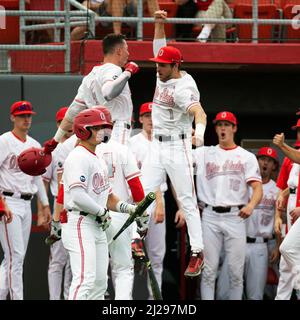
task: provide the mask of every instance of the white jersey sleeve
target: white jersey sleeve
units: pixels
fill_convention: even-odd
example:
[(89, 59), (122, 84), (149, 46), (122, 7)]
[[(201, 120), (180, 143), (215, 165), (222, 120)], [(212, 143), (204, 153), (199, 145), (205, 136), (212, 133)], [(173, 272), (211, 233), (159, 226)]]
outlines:
[(190, 75), (186, 75), (185, 78), (186, 78), (184, 82), (179, 82), (176, 87), (174, 98), (175, 103), (179, 108), (185, 112), (188, 111), (191, 106), (197, 103), (199, 103), (200, 98), (200, 94), (194, 80)]
[(246, 156), (247, 156), (247, 160), (245, 163), (245, 178), (247, 183), (251, 182), (252, 181), (257, 181), (261, 182), (261, 176), (259, 167), (257, 159), (255, 155), (249, 152), (248, 152)]

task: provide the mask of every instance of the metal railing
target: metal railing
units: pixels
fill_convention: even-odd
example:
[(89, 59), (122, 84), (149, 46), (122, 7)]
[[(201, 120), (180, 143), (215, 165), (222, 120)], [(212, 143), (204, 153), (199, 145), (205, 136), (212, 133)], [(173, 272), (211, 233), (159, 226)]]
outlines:
[[(7, 16), (20, 16), (20, 41), (19, 45), (0, 45), (0, 50), (42, 50), (65, 51), (64, 67), (66, 73), (70, 72), (70, 58), (71, 50), (70, 35), (71, 27), (83, 25), (87, 25), (90, 32), (95, 36), (95, 27), (97, 23), (113, 22), (115, 21), (131, 23), (137, 23), (136, 34), (137, 40), (143, 40), (143, 23), (154, 23), (154, 18), (148, 17), (143, 17), (143, 0), (138, 0), (137, 13), (137, 17), (125, 17), (97, 16), (95, 12), (82, 5), (75, 0), (64, 0), (64, 10), (60, 10), (60, 0), (55, 0), (54, 11), (29, 11), (25, 10), (25, 0), (19, 0), (19, 6), (20, 10), (14, 10), (0, 11), (0, 16), (4, 14)], [(206, 23), (219, 24), (249, 24), (253, 26), (252, 31), (252, 43), (258, 43), (258, 25), (294, 25), (295, 19), (258, 19), (258, 0), (252, 0), (252, 19), (239, 19), (235, 18), (229, 19), (188, 18), (170, 18), (166, 19), (165, 23), (178, 24), (202, 24)], [(55, 45), (26, 45), (25, 42), (26, 37), (25, 34), (28, 31), (50, 29), (54, 29), (54, 41), (57, 42), (60, 40), (60, 30), (64, 28), (64, 43)], [(31, 25), (25, 25), (28, 20), (47, 22)], [(70, 10), (70, 5), (74, 7), (79, 10)], [(54, 20), (54, 22), (49, 22), (49, 20)]]

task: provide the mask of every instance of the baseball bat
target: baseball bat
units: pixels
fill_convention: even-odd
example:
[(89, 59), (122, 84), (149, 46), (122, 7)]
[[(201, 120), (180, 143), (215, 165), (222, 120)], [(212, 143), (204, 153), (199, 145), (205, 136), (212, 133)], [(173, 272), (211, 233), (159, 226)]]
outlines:
[(144, 239), (142, 239), (144, 255), (145, 255), (144, 262), (147, 268), (149, 277), (150, 283), (151, 288), (154, 301), (155, 300), (163, 300), (159, 286), (153, 270), (150, 259), (149, 259), (148, 255), (144, 241)]
[(45, 244), (50, 246), (54, 244), (55, 242), (60, 240), (61, 238), (56, 237), (54, 234), (49, 236), (45, 239)]
[(142, 215), (144, 212), (154, 200), (155, 200), (156, 196), (154, 192), (149, 192), (146, 196), (137, 206), (136, 210), (134, 214), (130, 215), (123, 225), (117, 233), (113, 238), (113, 240), (116, 240), (121, 233), (128, 227), (132, 224), (135, 219), (136, 218)]

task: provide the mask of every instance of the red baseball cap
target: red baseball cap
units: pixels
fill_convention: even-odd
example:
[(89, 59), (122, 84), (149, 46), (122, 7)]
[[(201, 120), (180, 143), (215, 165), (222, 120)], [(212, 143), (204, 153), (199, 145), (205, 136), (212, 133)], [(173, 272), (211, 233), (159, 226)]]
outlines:
[(57, 111), (56, 116), (56, 122), (61, 121), (62, 121), (68, 109), (68, 107), (62, 107)]
[(262, 156), (266, 156), (271, 158), (277, 162), (279, 162), (278, 158), (278, 154), (277, 154), (276, 150), (270, 147), (263, 147), (259, 149), (256, 155), (257, 157), (258, 158)]
[(237, 120), (234, 114), (230, 112), (226, 111), (223, 111), (218, 113), (213, 121), (214, 125), (215, 124), (219, 121), (227, 121), (235, 125), (237, 125)]
[(10, 114), (15, 116), (25, 114), (37, 114), (33, 110), (31, 103), (27, 101), (18, 101), (14, 103), (13, 103), (10, 110)]
[(300, 126), (300, 120), (299, 118), (296, 124), (297, 125), (292, 126), (291, 129), (293, 130), (297, 130)]
[(140, 106), (139, 115), (141, 116), (146, 113), (151, 113), (152, 111), (152, 102), (147, 102), (145, 103)]
[(176, 48), (171, 46), (165, 46), (160, 49), (156, 57), (154, 58), (149, 59), (149, 60), (160, 63), (164, 63), (168, 64), (175, 63), (179, 63), (183, 62), (182, 55), (179, 49)]

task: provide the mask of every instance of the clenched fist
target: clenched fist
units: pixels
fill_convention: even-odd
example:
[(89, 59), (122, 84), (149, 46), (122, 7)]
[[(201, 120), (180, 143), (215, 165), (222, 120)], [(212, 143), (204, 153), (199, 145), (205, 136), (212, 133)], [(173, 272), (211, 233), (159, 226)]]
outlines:
[(134, 62), (128, 62), (125, 66), (125, 71), (129, 71), (132, 75), (137, 73), (138, 71), (139, 73), (139, 66)]
[(277, 147), (282, 148), (284, 143), (285, 137), (284, 138), (284, 133), (280, 133), (282, 134), (276, 134), (273, 139), (273, 141), (274, 145), (279, 146)]

